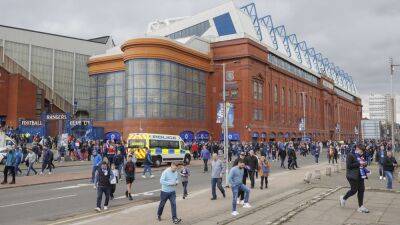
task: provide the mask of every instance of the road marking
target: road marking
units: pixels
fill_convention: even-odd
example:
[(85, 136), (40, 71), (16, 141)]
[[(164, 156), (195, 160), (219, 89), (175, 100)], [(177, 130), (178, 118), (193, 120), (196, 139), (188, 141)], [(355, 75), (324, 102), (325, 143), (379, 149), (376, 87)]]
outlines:
[(75, 197), (78, 195), (65, 195), (67, 196), (63, 196), (50, 198), (37, 200), (24, 202), (11, 204), (5, 205), (0, 205), (0, 208), (2, 208), (14, 206), (23, 205), (27, 204), (40, 202), (54, 200), (66, 198)]
[[(155, 194), (154, 193), (154, 192), (161, 191), (161, 189), (157, 189), (155, 190), (149, 191), (140, 193), (132, 194), (132, 197), (136, 197), (140, 195), (150, 196)], [(126, 198), (126, 196), (120, 196), (115, 198), (114, 199), (116, 200)]]
[(83, 187), (92, 186), (95, 184), (86, 183), (82, 183), (84, 184), (80, 184), (68, 186), (58, 188), (50, 189), (53, 190), (62, 190), (73, 189)]

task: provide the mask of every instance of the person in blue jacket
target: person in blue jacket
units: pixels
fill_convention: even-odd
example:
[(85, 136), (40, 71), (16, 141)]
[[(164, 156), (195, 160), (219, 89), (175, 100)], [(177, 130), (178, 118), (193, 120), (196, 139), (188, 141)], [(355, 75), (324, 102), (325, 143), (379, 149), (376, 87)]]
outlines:
[(92, 156), (92, 173), (91, 182), (94, 183), (95, 175), (96, 172), (102, 162), (102, 158), (100, 154), (95, 150), (94, 149)]
[(16, 159), (15, 155), (15, 151), (12, 147), (8, 147), (8, 152), (6, 156), (6, 161), (4, 170), (3, 174), (4, 178), (2, 183), (0, 184), (6, 184), (7, 182), (8, 173), (11, 172), (12, 178), (12, 182), (11, 180), (10, 184), (15, 184), (15, 167), (14, 169)]
[(152, 173), (151, 169), (151, 165), (153, 164), (151, 153), (149, 148), (145, 147), (146, 153), (145, 157), (144, 164), (143, 163), (144, 167), (142, 177), (145, 178), (146, 178), (146, 173), (148, 172), (150, 174), (150, 178), (152, 178), (155, 176)]
[(17, 148), (15, 152), (15, 164), (14, 169), (15, 167), (15, 174), (18, 175), (18, 171), (21, 175), (22, 173), (22, 172), (20, 168), (19, 167), (20, 163), (21, 164), (23, 156), (22, 152), (20, 148)]

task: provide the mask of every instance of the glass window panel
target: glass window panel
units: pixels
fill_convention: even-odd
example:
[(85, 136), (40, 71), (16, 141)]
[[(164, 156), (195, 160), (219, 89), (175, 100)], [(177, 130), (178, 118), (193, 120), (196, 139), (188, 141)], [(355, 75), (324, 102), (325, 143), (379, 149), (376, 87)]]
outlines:
[(134, 89), (134, 101), (135, 103), (140, 102), (146, 102), (146, 89)]
[(195, 81), (199, 81), (199, 71), (195, 69), (193, 69), (193, 80)]
[(127, 75), (126, 78), (126, 85), (127, 89), (133, 89), (133, 76), (129, 75)]
[(106, 98), (106, 109), (108, 110), (110, 108), (114, 108), (114, 101), (115, 103), (114, 98)]
[(174, 76), (178, 76), (178, 64), (174, 63), (171, 62), (171, 69), (170, 67), (171, 71), (171, 75)]
[(148, 89), (147, 92), (147, 102), (160, 102), (160, 90), (158, 89)]
[(114, 85), (115, 81), (115, 75), (111, 73), (107, 75), (106, 78), (106, 85), (110, 86)]
[(170, 91), (161, 91), (161, 102), (164, 103), (170, 103), (171, 100), (170, 95)]
[(134, 117), (145, 117), (146, 113), (145, 115), (145, 109), (146, 111), (145, 106), (147, 105), (143, 104), (135, 104), (134, 109)]
[(100, 110), (104, 110), (106, 106), (105, 100), (106, 102), (105, 98), (98, 98), (97, 103), (97, 109)]
[(158, 75), (148, 75), (147, 78), (147, 88), (160, 88), (160, 76)]
[(133, 102), (133, 90), (127, 90), (126, 94), (126, 98), (127, 104), (132, 104)]
[(191, 94), (186, 94), (186, 104), (184, 105), (191, 106), (193, 105), (193, 99)]
[(114, 109), (114, 120), (122, 120), (123, 118), (123, 109), (121, 108), (117, 109)]
[(185, 93), (179, 93), (178, 100), (178, 105), (185, 105), (186, 103), (186, 97)]
[(185, 79), (186, 75), (186, 67), (182, 65), (179, 65), (179, 70), (178, 77), (181, 79)]
[(179, 79), (179, 91), (182, 92), (186, 92), (186, 91), (185, 87), (186, 81), (182, 79)]
[(170, 75), (171, 72), (170, 67), (170, 62), (166, 61), (162, 61), (161, 64), (161, 74), (164, 75)]
[(115, 88), (115, 96), (124, 96), (124, 90), (123, 85), (116, 85)]
[(134, 64), (133, 68), (134, 70), (134, 74), (142, 74), (142, 75), (146, 74), (146, 61), (144, 60), (134, 60)]
[(115, 96), (114, 91), (114, 86), (107, 86), (106, 89), (106, 95), (107, 97), (111, 97)]
[(117, 73), (115, 73), (115, 84), (123, 84), (125, 75), (125, 73), (119, 72)]
[(161, 76), (161, 88), (164, 89), (170, 89), (170, 76)]
[(179, 83), (179, 79), (175, 78), (176, 77), (171, 77), (171, 80), (170, 89), (173, 90), (177, 91), (178, 89)]
[(146, 76), (142, 75), (135, 75), (134, 78), (134, 88), (146, 88)]
[(96, 114), (97, 114), (97, 120), (101, 120), (99, 121), (105, 120), (105, 111), (103, 110), (98, 110)]
[(176, 105), (171, 105), (169, 106), (170, 108), (170, 118), (177, 118), (178, 116), (177, 109), (178, 111), (178, 106)]
[(183, 106), (178, 106), (178, 115), (177, 113), (178, 118), (183, 119), (184, 119), (186, 114), (185, 111), (185, 107)]
[(196, 95), (200, 94), (199, 83), (197, 82), (193, 82), (193, 94), (197, 94)]
[(147, 59), (147, 74), (160, 74), (160, 62), (159, 60), (151, 59)]
[(105, 97), (106, 93), (106, 88), (103, 86), (99, 86), (98, 89), (98, 97)]
[(114, 110), (112, 109), (107, 109), (106, 112), (106, 120), (111, 121), (109, 120), (113, 120), (114, 116)]
[(178, 104), (178, 98), (179, 92), (173, 91), (171, 92), (170, 93), (171, 96), (170, 99), (171, 97), (170, 102), (173, 104)]
[(126, 106), (126, 117), (128, 118), (132, 118), (133, 116), (133, 106), (134, 105), (130, 104)]
[(117, 108), (122, 108), (124, 104), (123, 103), (123, 97), (117, 97), (115, 98), (114, 107)]
[(160, 109), (159, 106), (161, 105), (157, 104), (147, 104), (147, 117), (154, 118), (158, 118), (159, 116)]
[(188, 93), (192, 93), (193, 91), (193, 84), (191, 83), (194, 83), (190, 80), (187, 80), (186, 83), (186, 92)]

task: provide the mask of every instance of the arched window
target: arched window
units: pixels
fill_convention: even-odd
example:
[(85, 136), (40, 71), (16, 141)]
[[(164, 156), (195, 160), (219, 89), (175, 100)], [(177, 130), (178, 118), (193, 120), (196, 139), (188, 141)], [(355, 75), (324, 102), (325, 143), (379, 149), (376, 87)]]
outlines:
[(289, 89), (288, 98), (288, 107), (291, 107), (291, 103), (292, 93), (291, 89)]
[(281, 105), (284, 106), (285, 104), (285, 89), (286, 88), (282, 87), (281, 100)]
[(276, 84), (274, 87), (274, 103), (278, 103), (278, 88)]

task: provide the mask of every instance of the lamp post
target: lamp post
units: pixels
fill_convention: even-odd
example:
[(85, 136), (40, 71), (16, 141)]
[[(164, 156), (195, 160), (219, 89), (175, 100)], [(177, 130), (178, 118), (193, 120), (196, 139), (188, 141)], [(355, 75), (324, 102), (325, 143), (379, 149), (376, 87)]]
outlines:
[(226, 187), (229, 186), (228, 181), (229, 166), (228, 157), (228, 114), (226, 96), (226, 65), (228, 64), (232, 64), (240, 62), (238, 60), (230, 62), (219, 64), (214, 64), (214, 66), (222, 66), (223, 72), (223, 78), (222, 76), (223, 81), (222, 85), (223, 91), (223, 101), (224, 113), (223, 118), (224, 116), (222, 128), (223, 132), (224, 151), (225, 167), (225, 183)]
[(400, 64), (393, 64), (393, 58), (391, 58), (389, 59), (390, 65), (390, 74), (391, 92), (390, 96), (391, 114), (391, 138), (392, 148), (394, 151), (395, 146), (394, 133), (395, 120), (394, 122), (395, 114), (394, 116), (395, 110), (393, 91), (393, 84), (394, 68), (400, 66)]

